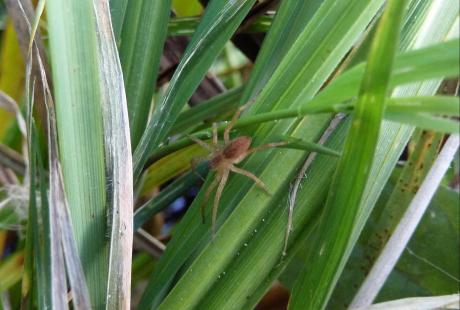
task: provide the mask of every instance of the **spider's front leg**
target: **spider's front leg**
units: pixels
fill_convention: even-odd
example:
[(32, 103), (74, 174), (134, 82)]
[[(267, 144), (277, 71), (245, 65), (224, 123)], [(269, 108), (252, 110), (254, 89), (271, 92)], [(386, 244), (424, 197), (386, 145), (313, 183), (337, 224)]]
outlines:
[(230, 132), (233, 128), (238, 120), (239, 117), (244, 110), (254, 102), (254, 100), (252, 100), (242, 106), (239, 107), (233, 116), (230, 122), (225, 129), (224, 132), (223, 137), (224, 135), (224, 142), (226, 146), (230, 141), (230, 136), (229, 138)]
[(278, 142), (263, 144), (256, 147), (252, 148), (247, 151), (247, 155), (251, 154), (258, 151), (270, 148), (273, 148), (285, 145), (286, 145), (290, 142), (282, 141), (284, 142)]
[(211, 152), (215, 151), (216, 147), (214, 144), (210, 144), (198, 138), (191, 135), (186, 134), (187, 137), (191, 140), (207, 150)]
[(190, 162), (191, 169), (193, 173), (197, 176), (203, 181), (205, 181), (204, 177), (197, 172), (197, 166), (202, 162), (208, 159), (208, 157), (196, 157), (198, 158), (193, 158)]

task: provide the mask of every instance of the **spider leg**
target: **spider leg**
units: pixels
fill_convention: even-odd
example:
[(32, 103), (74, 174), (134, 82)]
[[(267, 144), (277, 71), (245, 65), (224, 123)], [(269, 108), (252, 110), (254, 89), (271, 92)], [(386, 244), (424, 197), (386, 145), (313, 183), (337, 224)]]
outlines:
[(203, 177), (196, 171), (196, 166), (197, 168), (198, 164), (206, 160), (208, 158), (206, 157), (199, 157), (191, 159), (190, 163), (192, 172), (202, 180), (205, 181)]
[(221, 177), (219, 185), (217, 189), (214, 201), (214, 203), (212, 211), (212, 236), (216, 235), (215, 234), (215, 229), (217, 214), (218, 207), (219, 203), (223, 190), (228, 178), (229, 172), (229, 170), (224, 170), (221, 175)]
[(201, 204), (200, 211), (203, 224), (205, 221), (205, 210), (207, 202), (211, 193), (215, 188), (218, 184), (220, 182), (221, 178), (220, 174), (216, 174), (216, 175), (211, 183), (208, 187), (205, 193), (204, 199)]
[(186, 136), (191, 140), (207, 150), (211, 152), (215, 150), (215, 149), (214, 145), (212, 145), (200, 139), (193, 136), (187, 134)]
[(219, 146), (218, 145), (218, 136), (217, 123), (213, 123), (212, 126), (212, 131), (213, 137), (212, 142), (215, 147)]
[(253, 100), (251, 100), (245, 104), (239, 107), (233, 116), (230, 122), (227, 126), (224, 131), (224, 143), (227, 144), (230, 140), (229, 136), (230, 132), (233, 128), (242, 112), (243, 111), (254, 102), (254, 98)]
[(266, 194), (271, 195), (266, 186), (262, 181), (249, 171), (239, 168), (236, 167), (232, 165), (230, 168), (230, 170), (234, 172), (245, 176), (253, 180), (258, 187), (263, 190)]
[(283, 142), (279, 142), (264, 144), (261, 145), (250, 149), (247, 151), (247, 155), (264, 149), (278, 147), (278, 146), (282, 146), (288, 144), (288, 142), (284, 141)]

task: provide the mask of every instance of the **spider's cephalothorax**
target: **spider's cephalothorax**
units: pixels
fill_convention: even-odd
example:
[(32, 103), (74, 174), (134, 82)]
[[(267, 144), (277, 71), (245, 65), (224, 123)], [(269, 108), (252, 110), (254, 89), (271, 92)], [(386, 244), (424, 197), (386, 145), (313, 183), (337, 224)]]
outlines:
[(230, 140), (229, 135), (239, 116), (246, 107), (246, 104), (237, 110), (231, 121), (225, 129), (223, 134), (224, 142), (223, 146), (219, 144), (216, 124), (213, 124), (213, 136), (211, 144), (189, 135), (192, 140), (211, 152), (207, 159), (209, 159), (210, 169), (217, 174), (205, 192), (205, 197), (201, 207), (201, 213), (203, 220), (205, 207), (211, 192), (217, 187), (212, 212), (212, 230), (214, 235), (218, 207), (221, 196), (229, 175), (230, 171), (247, 176), (253, 180), (258, 187), (268, 194), (270, 194), (264, 183), (258, 178), (250, 172), (234, 166), (243, 160), (250, 154), (263, 149), (284, 145), (288, 142), (281, 142), (264, 144), (251, 149), (252, 138), (247, 136), (241, 136)]
[(216, 170), (220, 168), (224, 162), (230, 164), (236, 164), (240, 162), (245, 158), (247, 154), (246, 154), (250, 147), (252, 140), (250, 137), (245, 136), (241, 136), (230, 141), (220, 152), (216, 152), (215, 156), (210, 160), (210, 166), (212, 170)]

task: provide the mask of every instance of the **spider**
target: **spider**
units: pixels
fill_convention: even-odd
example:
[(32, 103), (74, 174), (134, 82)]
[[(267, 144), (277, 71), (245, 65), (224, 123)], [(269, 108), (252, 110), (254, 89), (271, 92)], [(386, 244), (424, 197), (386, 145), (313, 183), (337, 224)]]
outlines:
[[(211, 152), (207, 157), (198, 159), (198, 161), (205, 159), (209, 159), (210, 170), (215, 172), (215, 177), (205, 192), (204, 200), (201, 205), (201, 216), (204, 223), (205, 215), (205, 208), (211, 192), (217, 187), (212, 210), (212, 233), (215, 234), (215, 224), (219, 202), (224, 188), (229, 176), (230, 172), (241, 174), (253, 180), (257, 186), (267, 194), (270, 195), (267, 186), (257, 176), (246, 170), (234, 166), (239, 163), (252, 153), (268, 148), (285, 145), (289, 142), (278, 142), (265, 144), (251, 148), (252, 138), (248, 136), (240, 136), (230, 140), (230, 132), (233, 128), (242, 112), (252, 101), (238, 108), (230, 122), (224, 130), (223, 137), (223, 146), (219, 143), (218, 139), (217, 124), (213, 122), (212, 133), (212, 143), (208, 143), (193, 136), (187, 136), (194, 142)], [(192, 163), (192, 167), (196, 166), (197, 161), (195, 159)]]

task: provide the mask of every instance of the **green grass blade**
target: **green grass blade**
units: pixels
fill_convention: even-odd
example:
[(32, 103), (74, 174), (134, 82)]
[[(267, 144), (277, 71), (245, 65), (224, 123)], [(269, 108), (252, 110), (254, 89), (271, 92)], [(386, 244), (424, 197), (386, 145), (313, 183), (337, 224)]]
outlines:
[[(191, 36), (194, 34), (197, 27), (200, 21), (200, 17), (176, 17), (171, 19), (168, 25), (168, 36)], [(256, 17), (254, 21), (246, 27), (242, 28), (242, 32), (247, 33), (256, 33), (267, 32), (270, 28), (273, 20), (273, 16), (269, 15), (265, 15)]]
[(85, 274), (92, 304), (96, 308), (103, 308), (106, 302), (108, 267), (108, 241), (105, 236), (107, 228), (106, 209), (104, 148), (103, 137), (103, 125), (100, 98), (96, 29), (92, 0), (64, 1), (49, 0), (46, 4), (55, 96), (59, 143), (63, 172), (65, 191), (67, 195), (78, 250)]
[(313, 1), (282, 1), (262, 47), (258, 54), (257, 59), (249, 79), (245, 84), (245, 91), (242, 97), (241, 103), (245, 103), (257, 95), (268, 81), (282, 59), (286, 54), (291, 46), (315, 13), (323, 1), (321, 0), (315, 0)]
[[(41, 156), (38, 139), (38, 132), (35, 126), (32, 112), (35, 99), (35, 84), (30, 81), (38, 79), (36, 75), (32, 73), (33, 64), (32, 59), (41, 60), (34, 40), (34, 48), (27, 61), (26, 70), (26, 79), (25, 83), (26, 89), (27, 140), (29, 159), (29, 209), (28, 234), (33, 233), (27, 236), (26, 243), (25, 269), (26, 273), (23, 283), (23, 295), (22, 305), (32, 307), (35, 297), (40, 308), (59, 307), (65, 307), (67, 290), (65, 276), (65, 270), (63, 254), (61, 250), (58, 225), (53, 225), (56, 218), (48, 201), (46, 184), (47, 180), (44, 169), (44, 163)], [(24, 295), (27, 285), (32, 290), (28, 297)], [(40, 204), (37, 200), (37, 186), (40, 194)], [(47, 104), (46, 96), (43, 96), (44, 104)], [(43, 91), (44, 85), (36, 86)], [(38, 81), (45, 81), (42, 75)], [(28, 269), (33, 265), (33, 271)], [(40, 74), (45, 72), (41, 69)], [(27, 244), (33, 242), (32, 246)]]
[(387, 110), (388, 112), (397, 114), (398, 112), (421, 113), (428, 113), (436, 115), (456, 116), (459, 117), (460, 115), (460, 106), (458, 101), (458, 97), (450, 96), (418, 96), (414, 97), (407, 97), (391, 98), (387, 100)]
[(40, 19), (43, 13), (45, 6), (45, 0), (39, 0), (39, 2), (37, 4), (35, 15), (32, 26), (30, 38), (29, 43), (28, 53), (30, 54), (32, 50), (32, 46), (34, 41), (35, 35), (37, 31)]
[(302, 139), (287, 137), (283, 136), (275, 141), (285, 141), (289, 143), (278, 148), (285, 148), (301, 150), (307, 151), (312, 153), (316, 153), (324, 155), (327, 155), (335, 157), (340, 157), (341, 153), (333, 149), (327, 147), (320, 144), (301, 140)]
[[(52, 248), (51, 259), (52, 281), (63, 286), (63, 296), (65, 301), (67, 288), (65, 274), (66, 269), (69, 282), (69, 286), (72, 293), (72, 303), (75, 308), (80, 309), (86, 309), (91, 307), (88, 289), (86, 283), (74, 236), (67, 203), (65, 195), (61, 167), (58, 158), (58, 144), (56, 132), (56, 122), (54, 110), (51, 106), (48, 113), (49, 125), (48, 150), (49, 156), (50, 182), (50, 199), (48, 219), (45, 224), (48, 226)], [(53, 304), (53, 307), (61, 307), (64, 305), (59, 305)]]
[(125, 82), (130, 124), (132, 148), (136, 147), (146, 127), (157, 77), (160, 61), (167, 32), (167, 26), (169, 19), (171, 4), (170, 0), (141, 0), (137, 1), (129, 1), (127, 5), (126, 14), (121, 35), (120, 52), (120, 60), (122, 65)]
[(110, 239), (109, 264), (107, 284), (106, 309), (129, 309), (131, 301), (131, 265), (133, 234), (132, 224), (133, 220), (133, 196), (132, 163), (128, 113), (121, 65), (119, 59), (114, 35), (110, 18), (110, 14), (107, 0), (94, 0), (94, 7), (97, 26), (100, 81), (101, 102), (103, 109), (104, 136), (106, 176), (110, 182), (106, 187), (108, 202), (108, 224), (110, 231)]
[(211, 119), (234, 110), (237, 107), (244, 88), (235, 88), (199, 104), (188, 110), (181, 113), (178, 117), (170, 133), (171, 135), (183, 132), (187, 129), (197, 125), (207, 119)]
[[(448, 78), (457, 76), (460, 69), (458, 55), (460, 51), (458, 39), (453, 39), (448, 41), (421, 48), (397, 55), (395, 62), (395, 69), (391, 76), (390, 87), (431, 79), (442, 77)], [(312, 100), (304, 102), (305, 107), (311, 109), (320, 108), (324, 105), (328, 104), (339, 103), (350, 99), (358, 95), (359, 85), (364, 73), (365, 65), (364, 63), (355, 66), (338, 77)]]
[[(54, 294), (50, 292), (50, 286), (45, 290), (47, 283), (42, 274), (34, 273), (34, 266), (40, 265), (40, 260), (44, 256), (39, 245), (40, 243), (38, 238), (40, 226), (38, 222), (39, 218), (38, 212), (37, 195), (35, 188), (35, 184), (37, 184), (37, 156), (35, 139), (36, 135), (32, 130), (32, 122), (28, 121), (28, 160), (28, 164), (29, 180), (30, 184), (34, 184), (29, 191), (29, 203), (28, 218), (26, 232), (26, 238), (24, 256), (24, 272), (21, 285), (21, 306), (25, 308), (32, 308), (34, 292), (39, 288), (43, 289), (44, 293), (38, 299), (40, 306), (45, 307), (55, 303), (61, 305), (57, 300), (60, 296), (60, 291), (53, 286)], [(53, 301), (53, 296), (58, 297)]]
[[(374, 157), (385, 106), (385, 99), (399, 39), (400, 26), (406, 6), (406, 1), (390, 1), (385, 9), (372, 44), (365, 75), (363, 79), (357, 104), (355, 108), (350, 131), (346, 139), (342, 158), (339, 162), (337, 172), (334, 177), (323, 214), (320, 221), (318, 229), (319, 235), (315, 241), (314, 251), (309, 256), (308, 263), (294, 287), (289, 304), (289, 309), (324, 309), (345, 262), (344, 255), (349, 244), (351, 232), (354, 226)], [(314, 269), (308, 268), (315, 265)], [(353, 176), (353, 182), (349, 181)]]
[(456, 120), (433, 116), (428, 114), (420, 113), (416, 113), (399, 112), (395, 113), (389, 113), (387, 118), (390, 120), (411, 125), (421, 129), (432, 130), (437, 132), (454, 134), (458, 133), (460, 123)]
[[(89, 295), (77, 249), (64, 190), (62, 173), (58, 157), (58, 144), (56, 120), (54, 107), (45, 67), (36, 41), (33, 37), (33, 52), (36, 56), (38, 72), (33, 75), (34, 82), (37, 78), (35, 74), (40, 74), (39, 87), (43, 94), (43, 98), (47, 111), (48, 154), (49, 160), (48, 166), (50, 171), (49, 176), (49, 194), (50, 198), (48, 203), (47, 190), (45, 186), (46, 182), (43, 161), (38, 151), (37, 156), (40, 169), (41, 214), (43, 229), (43, 242), (39, 242), (38, 248), (41, 252), (41, 243), (44, 247), (42, 260), (37, 258), (39, 275), (50, 283), (45, 287), (52, 292), (50, 300), (52, 308), (62, 308), (67, 307), (67, 292), (66, 269), (72, 293), (72, 303), (75, 308), (90, 308)], [(29, 90), (32, 61), (31, 56), (28, 63), (27, 86)], [(33, 125), (28, 127), (32, 127), (32, 135), (34, 135)], [(33, 108), (28, 108), (29, 114)], [(36, 13), (41, 15), (41, 10)]]
[(224, 2), (217, 0), (213, 0), (208, 5), (201, 22), (186, 51), (172, 79), (162, 102), (157, 105), (152, 118), (139, 144), (134, 153), (134, 180), (138, 178), (147, 160), (149, 155), (167, 136), (178, 116), (182, 108), (198, 86), (201, 80), (204, 76), (214, 60), (220, 52), (229, 38), (235, 31), (255, 1), (253, 0), (239, 0), (232, 2)]
[[(423, 128), (429, 128), (430, 124), (426, 123), (422, 123), (415, 118), (412, 122), (409, 118), (412, 115), (417, 115), (423, 113), (436, 115), (455, 116), (460, 116), (460, 107), (458, 104), (458, 98), (453, 96), (415, 96), (413, 97), (385, 98), (386, 110), (384, 117), (391, 120), (398, 120), (401, 122), (415, 125), (419, 124)], [(335, 113), (349, 113), (355, 111), (356, 107), (356, 103), (339, 104), (331, 102), (324, 103), (320, 106), (312, 107), (307, 104), (294, 109), (280, 110), (242, 118), (236, 123), (234, 128), (239, 128), (249, 126), (266, 122), (279, 120), (287, 118), (305, 117), (312, 114)], [(443, 132), (441, 127), (433, 127)], [(223, 130), (224, 126), (218, 127), (218, 129)]]
[(185, 172), (191, 168), (192, 161), (197, 159), (204, 158), (208, 155), (208, 151), (200, 146), (195, 144), (173, 153), (156, 161), (147, 168), (142, 179), (142, 185), (138, 190), (138, 196), (142, 197), (149, 194), (153, 189), (171, 180)]
[(128, 0), (110, 0), (110, 11), (114, 34), (117, 45), (118, 46), (120, 45), (122, 29), (125, 17), (128, 4)]

